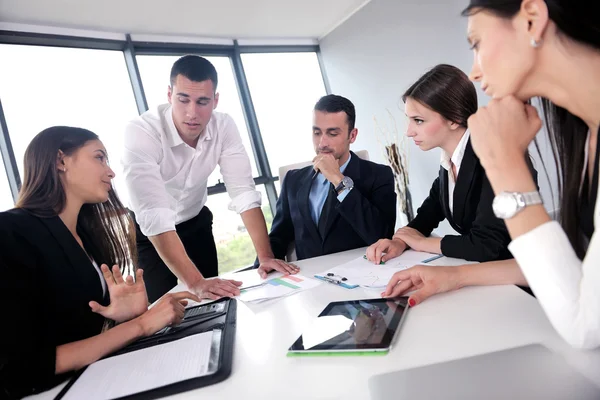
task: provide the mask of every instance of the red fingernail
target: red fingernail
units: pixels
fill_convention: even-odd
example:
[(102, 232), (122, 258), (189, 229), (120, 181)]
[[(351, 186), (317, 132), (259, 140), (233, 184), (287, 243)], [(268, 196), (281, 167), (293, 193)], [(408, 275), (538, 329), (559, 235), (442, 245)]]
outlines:
[(408, 302), (408, 303), (410, 307), (414, 307), (416, 305), (416, 301), (412, 298), (410, 298)]

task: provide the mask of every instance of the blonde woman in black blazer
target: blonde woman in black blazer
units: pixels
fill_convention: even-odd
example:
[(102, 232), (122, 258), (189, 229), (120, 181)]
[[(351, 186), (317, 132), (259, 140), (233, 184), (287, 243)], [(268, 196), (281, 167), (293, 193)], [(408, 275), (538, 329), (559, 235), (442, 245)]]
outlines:
[[(131, 237), (132, 223), (110, 184), (114, 174), (108, 165), (106, 150), (95, 134), (84, 129), (65, 127), (53, 127), (43, 131), (34, 138), (26, 150), (24, 180), (15, 209), (0, 213), (0, 314), (5, 322), (0, 330), (0, 398), (18, 398), (48, 389), (66, 378), (70, 373), (87, 365), (141, 337), (152, 334), (170, 324), (177, 324), (183, 317), (186, 298), (199, 300), (194, 294), (183, 292), (166, 296), (150, 311), (141, 269), (135, 270), (135, 238)], [(124, 278), (121, 270), (126, 268), (135, 273), (135, 283), (132, 276)]]

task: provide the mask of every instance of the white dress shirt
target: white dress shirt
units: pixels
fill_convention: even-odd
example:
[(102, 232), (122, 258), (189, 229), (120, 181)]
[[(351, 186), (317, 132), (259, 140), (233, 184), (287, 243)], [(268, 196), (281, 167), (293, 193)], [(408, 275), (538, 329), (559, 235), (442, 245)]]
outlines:
[[(600, 225), (600, 201), (596, 201), (594, 219), (596, 230), (592, 236), (583, 263), (577, 256), (560, 224), (556, 221), (548, 222), (520, 236), (511, 242), (509, 249), (517, 261), (524, 275), (553, 326), (564, 339), (574, 347), (590, 349), (600, 346), (600, 234), (597, 229)], [(597, 199), (600, 199), (600, 190)]]
[[(456, 183), (456, 179), (458, 177), (459, 171), (464, 155), (467, 144), (471, 134), (466, 130), (453, 153), (451, 156), (442, 149), (442, 151), (440, 163), (442, 167), (448, 171), (448, 190), (449, 208), (452, 215), (453, 213), (453, 194)], [(456, 177), (454, 175), (451, 166), (453, 162), (456, 168)]]
[(128, 123), (125, 130), (124, 150), (122, 161), (126, 184), (129, 191), (131, 206), (143, 234), (148, 237), (175, 230), (175, 225), (197, 216), (207, 201), (207, 180), (218, 164), (228, 193), (231, 199), (229, 209), (239, 213), (261, 206), (261, 193), (255, 190), (250, 162), (237, 128), (232, 118), (227, 114), (214, 112), (195, 148), (184, 143), (178, 133), (173, 121), (171, 104), (164, 104), (146, 112)]

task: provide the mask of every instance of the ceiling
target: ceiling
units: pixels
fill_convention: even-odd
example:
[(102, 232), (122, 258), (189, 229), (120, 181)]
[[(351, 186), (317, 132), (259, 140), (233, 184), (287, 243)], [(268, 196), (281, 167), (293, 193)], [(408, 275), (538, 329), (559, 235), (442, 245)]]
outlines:
[(306, 38), (317, 39), (323, 37), (365, 5), (369, 0), (197, 0), (0, 0), (0, 22), (121, 33), (190, 36), (214, 38), (243, 39), (281, 39)]

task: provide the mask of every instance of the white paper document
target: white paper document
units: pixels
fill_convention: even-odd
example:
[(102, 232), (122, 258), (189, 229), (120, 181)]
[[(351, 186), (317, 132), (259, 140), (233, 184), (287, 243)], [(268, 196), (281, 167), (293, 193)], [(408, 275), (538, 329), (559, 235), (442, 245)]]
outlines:
[(209, 364), (213, 332), (209, 331), (164, 344), (158, 345), (102, 360), (89, 366), (64, 396), (64, 400), (107, 400), (142, 392), (185, 380), (206, 375)]
[(390, 260), (381, 265), (376, 265), (372, 262), (365, 259), (362, 256), (351, 261), (318, 274), (320, 276), (326, 276), (330, 273), (333, 280), (341, 280), (345, 278), (344, 283), (351, 286), (358, 285), (367, 288), (383, 288), (387, 285), (394, 273), (408, 268), (421, 263), (425, 260), (435, 256), (434, 254), (409, 250), (400, 256)]
[(268, 274), (267, 278), (262, 278), (257, 271), (257, 269), (248, 270), (234, 273), (225, 274), (219, 277), (222, 279), (230, 279), (243, 282), (240, 288), (241, 289), (258, 286), (265, 283), (271, 279), (278, 278), (282, 277), (284, 274), (280, 272), (274, 271)]
[(286, 296), (310, 289), (321, 284), (322, 282), (316, 279), (306, 277), (299, 274), (294, 275), (287, 275), (267, 280), (263, 285), (245, 290), (242, 290), (239, 299), (244, 302), (257, 303)]

